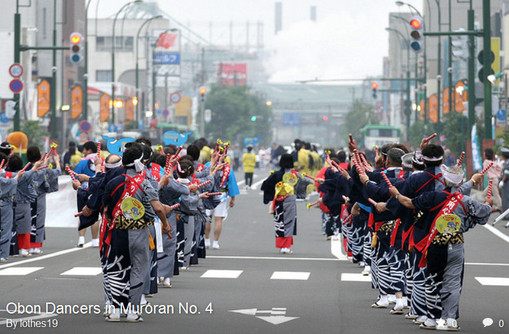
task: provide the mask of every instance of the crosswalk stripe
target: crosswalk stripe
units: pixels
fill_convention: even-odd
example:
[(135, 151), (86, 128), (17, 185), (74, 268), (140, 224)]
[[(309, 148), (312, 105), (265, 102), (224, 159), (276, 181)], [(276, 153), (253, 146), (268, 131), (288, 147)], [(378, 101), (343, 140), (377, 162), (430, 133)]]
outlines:
[(59, 275), (74, 276), (94, 276), (99, 275), (102, 271), (101, 267), (73, 267), (73, 268), (62, 273)]
[(239, 277), (242, 274), (243, 270), (207, 270), (203, 275), (202, 273), (201, 278), (228, 278), (235, 279)]
[(509, 278), (505, 277), (475, 277), (475, 278), (481, 285), (486, 286), (509, 286)]
[(308, 280), (310, 275), (310, 272), (302, 272), (282, 271), (275, 271), (272, 275), (270, 279), (273, 280)]
[(12, 267), (0, 270), (0, 276), (24, 276), (32, 273), (39, 270), (43, 269), (45, 267)]
[(371, 275), (365, 276), (361, 275), (363, 274), (351, 273), (342, 273), (341, 276), (341, 281), (358, 282), (371, 282)]

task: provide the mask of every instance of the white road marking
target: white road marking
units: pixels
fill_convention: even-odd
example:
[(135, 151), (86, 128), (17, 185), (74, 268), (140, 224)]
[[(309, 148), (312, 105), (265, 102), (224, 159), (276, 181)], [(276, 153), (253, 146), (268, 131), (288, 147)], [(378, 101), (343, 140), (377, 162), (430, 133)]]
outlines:
[(509, 286), (509, 278), (505, 277), (475, 277), (475, 278), (481, 285), (486, 286)]
[(342, 251), (343, 248), (342, 241), (341, 237), (337, 238), (333, 238), (335, 237), (331, 238), (331, 253), (339, 260), (343, 261), (347, 261), (347, 257)]
[(371, 275), (365, 276), (361, 275), (363, 274), (349, 273), (342, 273), (341, 276), (341, 281), (358, 282), (371, 282)]
[(73, 267), (73, 268), (62, 273), (59, 275), (78, 276), (94, 276), (99, 275), (102, 271), (101, 267)]
[(258, 189), (258, 185), (259, 187), (263, 182), (265, 180), (261, 180), (257, 182), (256, 182), (251, 185), (251, 189)]
[[(270, 310), (259, 310), (256, 308), (249, 309), (231, 310), (229, 312), (237, 313), (247, 315), (255, 316), (260, 319), (268, 322), (274, 325), (278, 325), (298, 318), (300, 317), (289, 317), (285, 316), (287, 308), (275, 308), (275, 307)], [(259, 316), (256, 314), (268, 314), (268, 316)]]
[(1, 270), (0, 271), (0, 276), (24, 276), (39, 270), (43, 269), (45, 267), (18, 267), (16, 268), (9, 268)]
[(91, 247), (91, 242), (85, 244), (83, 248), (79, 248), (75, 247), (72, 248), (59, 251), (45, 255), (34, 257), (30, 259), (19, 261), (18, 261), (3, 265), (0, 265), (0, 269), (6, 268), (19, 265), (22, 264), (30, 263), (50, 258), (70, 253), (82, 250)]
[(270, 279), (273, 280), (308, 280), (310, 275), (310, 272), (302, 272), (282, 271), (275, 271), (272, 275)]
[(503, 240), (509, 243), (509, 236), (508, 236), (497, 229), (489, 224), (485, 224), (484, 227), (497, 236)]
[(258, 318), (262, 320), (264, 320), (274, 325), (277, 325), (296, 319), (300, 318), (298, 317), (277, 316), (256, 316), (256, 318)]
[(239, 277), (242, 273), (244, 271), (240, 270), (208, 270), (203, 274), (202, 274), (201, 278), (228, 278), (235, 279)]
[(209, 259), (232, 259), (253, 260), (277, 260), (298, 261), (338, 261), (338, 259), (334, 258), (304, 258), (286, 257), (266, 257), (244, 256), (211, 256), (207, 255), (206, 258)]
[(465, 265), (478, 266), (509, 266), (509, 263), (474, 263), (466, 262)]

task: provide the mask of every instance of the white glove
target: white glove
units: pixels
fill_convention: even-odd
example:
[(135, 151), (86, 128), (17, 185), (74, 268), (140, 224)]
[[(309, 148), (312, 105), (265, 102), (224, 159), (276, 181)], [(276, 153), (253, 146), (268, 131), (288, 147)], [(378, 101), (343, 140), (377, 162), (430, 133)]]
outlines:
[(500, 181), (499, 183), (499, 187), (502, 188), (504, 185), (504, 181)]

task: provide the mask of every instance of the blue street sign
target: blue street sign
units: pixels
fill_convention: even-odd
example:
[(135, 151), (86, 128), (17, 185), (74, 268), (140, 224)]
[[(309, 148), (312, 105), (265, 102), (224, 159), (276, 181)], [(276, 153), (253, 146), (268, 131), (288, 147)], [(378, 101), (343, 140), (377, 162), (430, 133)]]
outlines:
[(506, 111), (507, 110), (501, 109), (497, 112), (497, 119), (502, 121), (506, 119)]
[(0, 114), (0, 122), (4, 123), (8, 123), (10, 120), (6, 115), (6, 114), (7, 113), (3, 112), (1, 113)]
[(153, 64), (156, 65), (168, 65), (173, 64), (177, 65), (180, 64), (180, 54), (178, 53), (154, 53), (153, 58)]
[(285, 126), (300, 126), (301, 122), (300, 114), (298, 113), (283, 113), (282, 118), (282, 125)]
[(260, 139), (260, 137), (253, 137), (247, 136), (243, 138), (244, 145), (245, 147), (250, 146), (254, 146), (258, 144)]
[(163, 111), (163, 116), (166, 117), (169, 115), (169, 111), (166, 109), (164, 110)]
[(21, 92), (23, 89), (23, 83), (21, 80), (17, 79), (14, 79), (9, 83), (9, 87), (12, 92), (16, 94)]

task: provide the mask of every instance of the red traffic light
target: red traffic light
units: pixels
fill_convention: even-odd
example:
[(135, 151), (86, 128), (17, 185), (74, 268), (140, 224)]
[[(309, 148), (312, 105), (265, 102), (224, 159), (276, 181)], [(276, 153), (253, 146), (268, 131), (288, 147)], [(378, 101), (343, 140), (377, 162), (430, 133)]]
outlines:
[(376, 82), (372, 82), (371, 86), (372, 86), (373, 89), (377, 89), (378, 87), (378, 83)]
[(70, 36), (70, 42), (75, 45), (75, 44), (79, 44), (81, 42), (82, 38), (81, 34), (79, 33), (72, 33)]
[(422, 26), (421, 20), (419, 19), (415, 18), (410, 21), (410, 23), (411, 27), (415, 29), (420, 29)]
[(328, 120), (328, 116), (323, 116), (323, 120), (326, 121)]
[(203, 95), (207, 92), (207, 91), (206, 87), (200, 87), (199, 89), (199, 93)]

